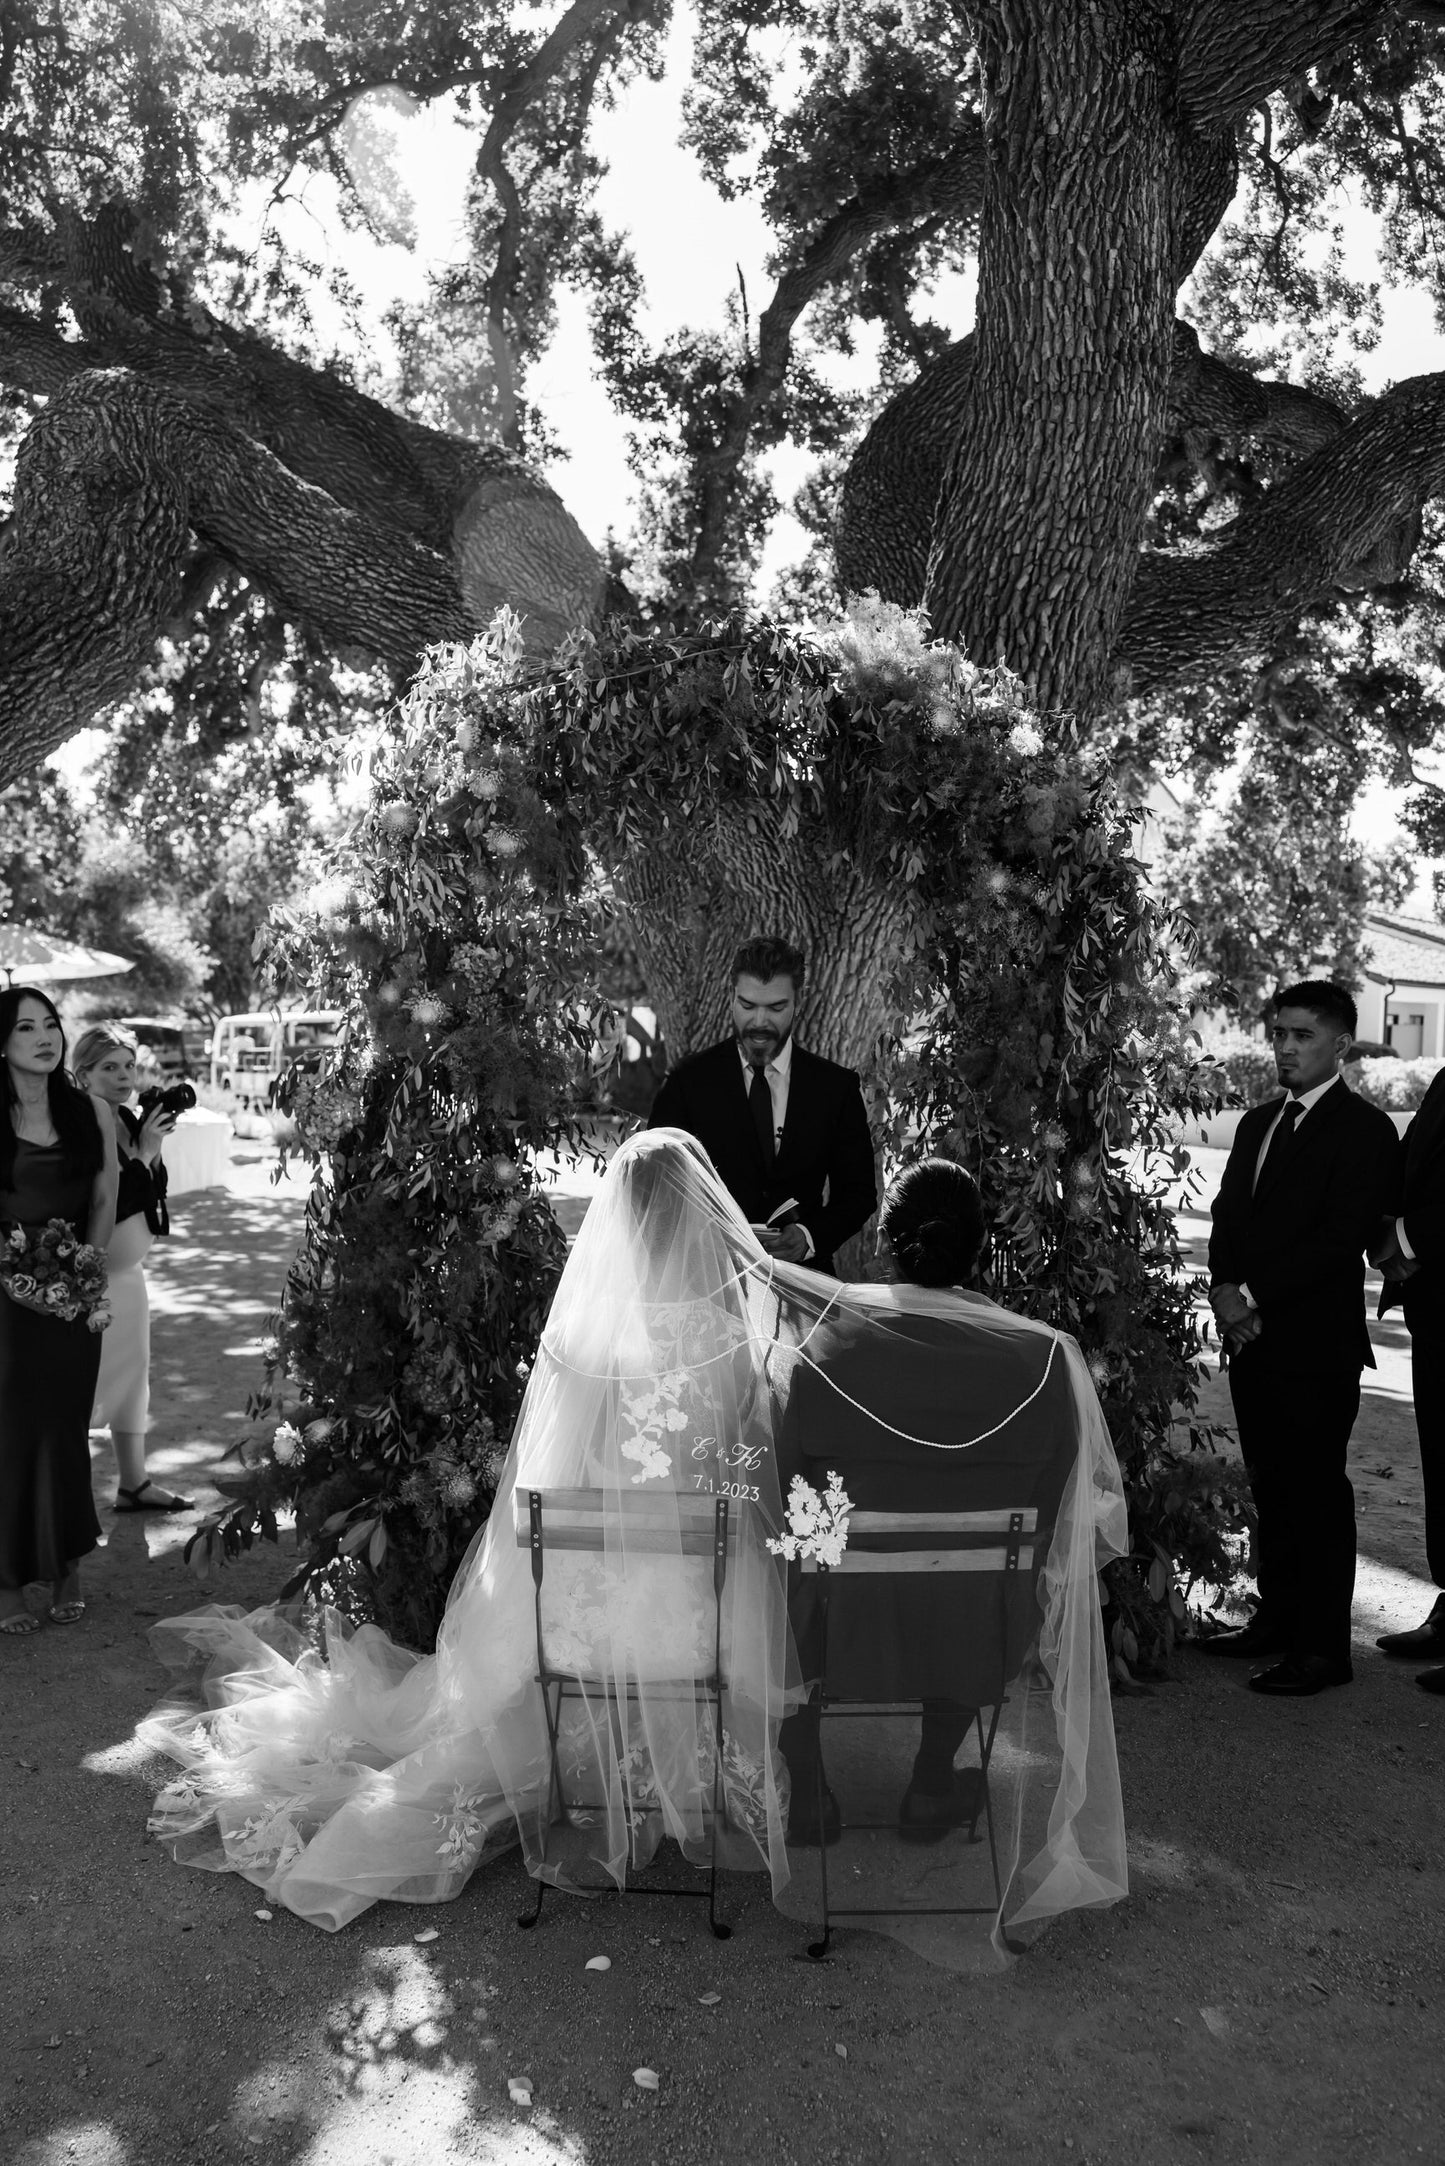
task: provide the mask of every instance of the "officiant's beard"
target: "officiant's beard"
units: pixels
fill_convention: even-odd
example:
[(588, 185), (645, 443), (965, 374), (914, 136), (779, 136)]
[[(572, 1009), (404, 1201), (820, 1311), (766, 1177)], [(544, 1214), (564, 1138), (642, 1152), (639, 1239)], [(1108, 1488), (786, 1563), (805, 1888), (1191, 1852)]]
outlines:
[(735, 1035), (746, 1057), (756, 1065), (764, 1066), (779, 1054), (791, 1034), (791, 1025), (781, 1031), (775, 1026), (751, 1026), (745, 1031), (735, 1026)]

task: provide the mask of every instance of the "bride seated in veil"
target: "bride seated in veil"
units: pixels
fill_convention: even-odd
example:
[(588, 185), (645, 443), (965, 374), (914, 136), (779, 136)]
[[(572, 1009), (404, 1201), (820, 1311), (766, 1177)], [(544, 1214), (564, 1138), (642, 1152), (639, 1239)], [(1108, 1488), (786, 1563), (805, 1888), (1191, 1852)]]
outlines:
[[(697, 1864), (710, 1859), (715, 1741), (711, 1716), (697, 1689), (713, 1670), (717, 1625), (711, 1559), (684, 1554), (679, 1497), (727, 1496), (732, 1529), (722, 1601), (723, 1797), (718, 1863), (769, 1872), (775, 1892), (786, 1880), (786, 1777), (776, 1750), (792, 1660), (783, 1565), (766, 1547), (782, 1523), (773, 1435), (776, 1405), (767, 1370), (772, 1267), (697, 1142), (677, 1130), (638, 1134), (618, 1149), (568, 1260), (544, 1331), (489, 1520), (458, 1569), (433, 1656), (414, 1656), (371, 1625), (354, 1631), (328, 1612), (321, 1653), (276, 1611), (203, 1610), (156, 1627), (152, 1644), (179, 1668), (203, 1657), (205, 1713), (184, 1705), (159, 1709), (141, 1732), (184, 1770), (157, 1798), (150, 1826), (183, 1862), (239, 1873), (312, 1923), (335, 1930), (380, 1898), (434, 1902), (456, 1896), (479, 1863), (520, 1840), (531, 1871), (568, 1887), (620, 1885), (667, 1835)], [(568, 1825), (554, 1828), (551, 1752), (540, 1687), (526, 1492), (597, 1491), (605, 1550), (548, 1552), (542, 1598), (549, 1660), (604, 1682), (568, 1704), (557, 1752)], [(628, 1549), (628, 1504), (652, 1498), (648, 1547)], [(612, 1719), (608, 1700), (628, 1710), (625, 1729)]]

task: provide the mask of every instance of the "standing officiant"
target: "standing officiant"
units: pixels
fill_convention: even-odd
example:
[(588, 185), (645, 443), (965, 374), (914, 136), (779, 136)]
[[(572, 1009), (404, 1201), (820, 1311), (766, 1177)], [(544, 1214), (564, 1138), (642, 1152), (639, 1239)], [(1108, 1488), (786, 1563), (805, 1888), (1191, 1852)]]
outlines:
[(773, 1256), (831, 1274), (835, 1250), (860, 1230), (877, 1206), (877, 1188), (873, 1147), (857, 1072), (805, 1050), (793, 1038), (793, 1023), (805, 976), (803, 952), (782, 937), (757, 937), (741, 945), (733, 961), (730, 1037), (683, 1060), (664, 1080), (651, 1110), (649, 1127), (680, 1127), (701, 1141), (721, 1179)]

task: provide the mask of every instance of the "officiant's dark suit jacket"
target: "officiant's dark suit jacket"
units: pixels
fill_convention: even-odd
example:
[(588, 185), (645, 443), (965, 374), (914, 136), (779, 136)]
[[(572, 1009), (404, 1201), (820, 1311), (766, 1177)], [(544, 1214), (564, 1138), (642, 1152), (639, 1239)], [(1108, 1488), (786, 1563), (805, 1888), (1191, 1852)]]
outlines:
[(1255, 1186), (1258, 1152), (1281, 1100), (1251, 1109), (1241, 1120), (1214, 1208), (1209, 1257), (1212, 1282), (1246, 1283), (1260, 1310), (1262, 1332), (1233, 1356), (1228, 1374), (1239, 1439), (1258, 1515), (1254, 1554), (1260, 1604), (1288, 1652), (1327, 1659), (1348, 1676), (1356, 1553), (1354, 1496), (1347, 1472), (1348, 1443), (1359, 1405), (1361, 1369), (1373, 1365), (1364, 1300), (1364, 1248), (1378, 1239), (1381, 1219), (1397, 1205), (1401, 1148), (1392, 1121), (1339, 1080), (1309, 1109), (1289, 1141), (1273, 1140)]
[(1427, 1562), (1436, 1586), (1445, 1590), (1445, 1074), (1443, 1070), (1433, 1081), (1406, 1134), (1403, 1151), (1403, 1179), (1399, 1205), (1406, 1236), (1421, 1268), (1404, 1282), (1387, 1282), (1380, 1303), (1380, 1314), (1402, 1303), (1412, 1342), (1412, 1383), (1424, 1483)]
[(1250, 1109), (1240, 1122), (1213, 1211), (1209, 1259), (1211, 1282), (1246, 1283), (1260, 1310), (1264, 1331), (1245, 1354), (1260, 1352), (1280, 1371), (1353, 1371), (1373, 1364), (1364, 1299), (1364, 1248), (1378, 1238), (1381, 1218), (1397, 1206), (1401, 1145), (1389, 1116), (1357, 1095), (1341, 1079), (1312, 1107), (1288, 1143), (1273, 1142), (1255, 1188), (1254, 1173), (1261, 1145), (1280, 1108), (1280, 1098)]
[(767, 1170), (753, 1121), (737, 1042), (731, 1038), (681, 1061), (664, 1079), (650, 1112), (649, 1127), (674, 1126), (688, 1131), (704, 1145), (721, 1179), (750, 1222), (763, 1223), (791, 1196), (800, 1206), (797, 1216), (813, 1239), (811, 1268), (831, 1273), (834, 1249), (860, 1230), (878, 1205), (873, 1147), (857, 1072), (809, 1052), (794, 1041), (787, 1111), (775, 1163)]

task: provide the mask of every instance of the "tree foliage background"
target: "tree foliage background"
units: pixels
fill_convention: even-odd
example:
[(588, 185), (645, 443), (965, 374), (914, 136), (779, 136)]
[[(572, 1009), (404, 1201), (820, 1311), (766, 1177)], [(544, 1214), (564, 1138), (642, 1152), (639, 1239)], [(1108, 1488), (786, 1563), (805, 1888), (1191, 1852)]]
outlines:
[[(788, 762), (742, 757), (734, 643), (770, 668), (740, 624), (777, 499), (771, 452), (800, 446), (813, 463), (797, 509), (816, 543), (792, 590), (823, 619), (841, 589), (927, 616), (963, 669), (1011, 671), (1057, 773), (1048, 821), (1104, 973), (1116, 935), (1126, 977), (1160, 952), (1131, 879), (1107, 793), (1168, 765), (1222, 791), (1230, 825), (1178, 867), (1179, 889), (1248, 999), (1304, 910), (1347, 965), (1364, 895), (1393, 891), (1394, 871), (1338, 861), (1351, 803), (1371, 776), (1405, 787), (1417, 840), (1441, 838), (1437, 499), (1445, 489), (1445, 380), (1424, 374), (1364, 393), (1380, 303), (1344, 246), (1359, 205), (1380, 222), (1383, 273), (1439, 302), (1441, 11), (1369, 0), (979, 0), (696, 0), (683, 137), (703, 176), (761, 213), (774, 242), (763, 285), (738, 277), (722, 321), (653, 332), (641, 264), (605, 209), (601, 116), (662, 64), (675, 13), (665, 0), (387, 6), (161, 8), (147, 0), (0, 0), (0, 373), (18, 452), (0, 584), (0, 779), (32, 777), (42, 755), (100, 712), (115, 726), (108, 786), (206, 916), (216, 954), (263, 885), (301, 870), (290, 807), (345, 733), (390, 728), (419, 835), (478, 811), (434, 806), (406, 763), (445, 766), (415, 688), (388, 724), (385, 701), (515, 609), (532, 668), (578, 636), (659, 643), (632, 657), (657, 694), (623, 708), (617, 756), (571, 767), (572, 798), (519, 774), (554, 821), (573, 821), (617, 890), (678, 1051), (710, 1024), (718, 951), (761, 917), (828, 904), (806, 935), (867, 998), (819, 1009), (814, 1039), (927, 1113), (972, 1093), (982, 1144), (1054, 1214), (1028, 1263), (1070, 1319), (1072, 1255), (1095, 1306), (1076, 1326), (1124, 1347), (1115, 1420), (1187, 1400), (1188, 1324), (1123, 1299), (1109, 1241), (1182, 1304), (1164, 1218), (1107, 1169), (1114, 1115), (1157, 1104), (1161, 1034), (1109, 1022), (1106, 1072), (1070, 1107), (1072, 1049), (1135, 984), (1078, 1007), (1043, 864), (1024, 883), (987, 819), (998, 800), (971, 727), (936, 740), (919, 699), (852, 701), (825, 820), (792, 818)], [(379, 330), (338, 254), (282, 208), (328, 192), (356, 235), (406, 246), (417, 228), (401, 143), (410, 110), (445, 100), (474, 146), (461, 247), (420, 306), (395, 307)], [(586, 308), (600, 383), (631, 435), (636, 518), (589, 541), (536, 465), (553, 449), (535, 387), (564, 292)], [(888, 1034), (901, 893), (947, 896), (964, 837), (1003, 881), (1019, 944), (997, 992), (941, 937), (909, 994), (923, 1044)], [(429, 1000), (449, 967), (421, 854), (379, 908)], [(923, 814), (891, 894), (848, 830), (849, 789), (888, 819), (930, 761)], [(356, 1194), (385, 1194), (393, 1091), (418, 1064), (377, 1009), (370, 1026), (383, 1060)], [(443, 1261), (447, 1317), (401, 1316), (390, 1340), (481, 1331)], [(977, 266), (975, 328), (957, 339), (935, 290)], [(1159, 1571), (1189, 1484), (1161, 1461)], [(1254, 865), (1247, 923), (1223, 922), (1220, 880)], [(405, 1253), (445, 1251), (445, 1181)], [(720, 788), (703, 825), (682, 826), (695, 766)], [(631, 853), (613, 845), (651, 790), (659, 826)], [(339, 1263), (318, 1216), (310, 1248), (329, 1305)], [(281, 808), (274, 867), (253, 859), (261, 805)], [(491, 1137), (463, 1150), (455, 1179), (487, 1186)], [(810, 709), (797, 648), (798, 706), (767, 720), (780, 745)], [(505, 890), (546, 951), (537, 893)], [(687, 759), (651, 765), (660, 713)], [(1141, 1352), (1158, 1326), (1169, 1353), (1152, 1382)], [(1228, 1509), (1205, 1468), (1201, 1527)], [(1109, 1240), (1079, 1243), (1088, 1197)], [(994, 909), (969, 891), (982, 954)], [(457, 852), (462, 887), (491, 847)], [(392, 966), (371, 958), (375, 1002)]]
[[(832, 601), (832, 519), (863, 430), (898, 391), (918, 390), (908, 430), (923, 486), (889, 468), (888, 487), (931, 530), (946, 469), (981, 503), (1003, 464), (981, 381), (930, 298), (939, 278), (983, 263), (977, 341), (1048, 351), (1051, 327), (1006, 320), (992, 224), (1012, 201), (1022, 231), (1037, 214), (1014, 170), (1051, 125), (1068, 136), (1075, 176), (1102, 165), (1103, 60), (1133, 52), (1144, 91), (1119, 116), (1140, 176), (1171, 189), (1174, 238), (1151, 276), (1179, 294), (1179, 327), (1126, 452), (1146, 479), (1127, 538), (1107, 532), (1102, 463), (1092, 505), (1054, 472), (1055, 520), (1040, 511), (1055, 436), (1038, 436), (1034, 482), (1002, 507), (1043, 566), (1062, 516), (1095, 528), (1094, 589), (1111, 553), (1152, 550), (1151, 582), (1117, 626), (1066, 637), (1029, 575), (1019, 601), (1064, 667), (978, 622), (871, 519), (874, 584), (989, 661), (1002, 649), (1046, 701), (1095, 709), (1112, 745), (1151, 753), (1167, 720), (1174, 753), (1217, 766), (1250, 733), (1325, 726), (1300, 687), (1350, 650), (1339, 720), (1368, 774), (1411, 787), (1421, 843), (1442, 840), (1428, 754), (1437, 734), (1438, 538), (1431, 519), (1434, 391), (1376, 404), (1369, 488), (1349, 452), (1370, 416), (1361, 374), (1380, 338), (1380, 279), (1439, 297), (1441, 31), (1429, 7), (1276, 1), (1094, 10), (1099, 47), (1042, 5), (961, 7), (938, 0), (698, 0), (682, 134), (700, 172), (725, 198), (754, 204), (775, 239), (768, 286), (736, 290), (726, 321), (651, 335), (642, 267), (606, 212), (599, 124), (635, 80), (661, 70), (676, 12), (662, 0), (577, 0), (569, 7), (460, 4), (414, 12), (335, 4), (321, 23), (292, 0), (265, 9), (3, 0), (0, 377), (17, 434), (94, 368), (125, 372), (137, 430), (143, 389), (228, 421), (323, 497), (247, 504), (248, 462), (203, 432), (186, 449), (189, 516), (162, 577), (138, 578), (149, 619), (89, 672), (77, 641), (64, 673), (82, 718), (174, 628), (205, 625), (221, 670), (255, 679), (226, 630), (237, 592), (258, 583), (282, 617), (345, 653), (354, 638), (393, 663), (514, 599), (468, 577), (446, 528), (482, 469), (455, 447), (478, 438), (534, 458), (555, 447), (528, 388), (568, 290), (586, 305), (600, 380), (630, 432), (639, 499), (610, 564), (662, 619), (744, 600), (778, 499), (767, 454), (787, 442), (817, 460), (797, 508), (820, 544), (791, 585), (793, 597)], [(460, 247), (422, 305), (395, 306), (381, 334), (325, 233), (283, 213), (318, 189), (357, 233), (405, 246), (417, 236), (402, 139), (411, 110), (443, 102), (477, 146)], [(372, 555), (371, 601), (353, 580), (297, 579), (277, 529), (307, 528), (316, 568), (342, 511)], [(1118, 207), (1119, 310), (1133, 305), (1122, 265), (1151, 247), (1137, 192)], [(1127, 719), (1089, 687), (1123, 656), (1138, 691), (1168, 695)], [(1100, 462), (1131, 432), (1083, 367), (1078, 411), (1096, 414)], [(1073, 55), (1082, 85), (1046, 124), (1038, 81)], [(1078, 203), (1049, 198), (1037, 219), (1074, 219), (1083, 281), (1096, 240)], [(1155, 95), (1181, 105), (1186, 142), (1146, 141)], [(1197, 591), (1200, 553), (1240, 570), (1227, 593)], [(1106, 334), (1081, 289), (1057, 302), (1080, 313), (1075, 350)], [(1360, 215), (1380, 232), (1379, 279), (1361, 273)], [(839, 390), (841, 362), (870, 353), (866, 388)], [(1008, 173), (989, 169), (988, 142), (1008, 145)], [(416, 548), (453, 559), (433, 581)], [(1243, 576), (1268, 544), (1271, 579)]]

